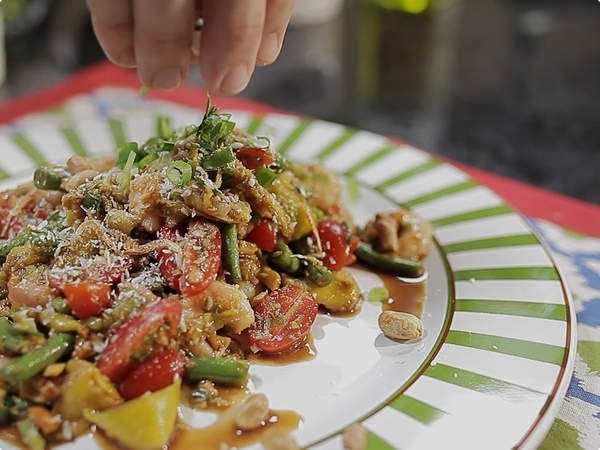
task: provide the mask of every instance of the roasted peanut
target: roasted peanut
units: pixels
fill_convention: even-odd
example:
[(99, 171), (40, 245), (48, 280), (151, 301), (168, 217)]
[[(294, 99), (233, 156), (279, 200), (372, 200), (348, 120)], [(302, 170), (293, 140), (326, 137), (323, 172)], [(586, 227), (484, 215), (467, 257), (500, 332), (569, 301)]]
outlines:
[(71, 178), (64, 182), (63, 186), (66, 191), (70, 192), (74, 190), (79, 186), (97, 176), (100, 173), (96, 170), (92, 169), (86, 169), (75, 174)]
[(44, 376), (50, 378), (56, 377), (62, 374), (65, 368), (66, 364), (64, 363), (54, 363), (46, 367), (43, 373)]
[(235, 416), (235, 425), (240, 429), (246, 431), (255, 429), (261, 426), (268, 417), (269, 413), (269, 406), (267, 397), (263, 394), (253, 394), (240, 404)]
[(417, 317), (408, 313), (393, 311), (384, 311), (379, 317), (379, 327), (388, 338), (405, 340), (410, 339), (418, 339), (422, 337), (423, 333), (423, 322)]

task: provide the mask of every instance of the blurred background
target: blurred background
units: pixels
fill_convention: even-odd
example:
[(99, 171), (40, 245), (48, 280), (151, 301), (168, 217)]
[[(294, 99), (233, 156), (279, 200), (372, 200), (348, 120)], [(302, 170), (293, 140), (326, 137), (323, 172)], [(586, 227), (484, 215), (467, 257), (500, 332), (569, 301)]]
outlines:
[[(387, 134), (395, 134), (436, 153), (476, 166), (600, 204), (600, 2), (591, 0), (299, 0), (281, 55), (273, 66), (258, 69), (243, 96), (301, 113)], [(73, 72), (104, 59), (91, 28), (84, 0), (0, 0), (4, 23), (0, 27), (0, 67), (0, 79), (5, 78), (0, 88), (0, 101), (53, 84)], [(201, 85), (201, 76), (196, 69), (192, 74), (192, 81)]]

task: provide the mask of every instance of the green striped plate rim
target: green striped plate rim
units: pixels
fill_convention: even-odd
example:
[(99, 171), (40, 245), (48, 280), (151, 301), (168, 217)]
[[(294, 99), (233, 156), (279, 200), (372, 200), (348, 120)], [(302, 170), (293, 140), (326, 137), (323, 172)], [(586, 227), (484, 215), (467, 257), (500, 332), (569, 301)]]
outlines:
[[(444, 397), (427, 394), (433, 388), (492, 404), (513, 405), (516, 412), (523, 401), (541, 405), (535, 412), (518, 420), (528, 422), (516, 434), (507, 429), (509, 447), (535, 448), (548, 429), (566, 390), (574, 359), (575, 324), (572, 302), (559, 270), (545, 247), (528, 224), (496, 195), (476, 183), (458, 169), (415, 147), (341, 125), (280, 114), (253, 116), (245, 112), (233, 112), (234, 118), (239, 117), (242, 126), (254, 134), (273, 136), (273, 145), (289, 158), (301, 161), (319, 160), (327, 167), (359, 184), (367, 186), (401, 206), (412, 208), (431, 222), (442, 252), (450, 257), (451, 292), (455, 293), (448, 325), (431, 359), (390, 401), (361, 418), (368, 430), (368, 449), (423, 448), (419, 442), (428, 442), (427, 437), (441, 432), (447, 424), (464, 416), (474, 420), (477, 414), (467, 413)], [(115, 146), (132, 139), (132, 126), (127, 116), (113, 116), (107, 119), (99, 117), (66, 119), (55, 131), (53, 143), (62, 142), (72, 155), (97, 155), (102, 149), (90, 148), (89, 129), (103, 130), (107, 146)], [(19, 164), (0, 162), (0, 179), (9, 179), (25, 169), (54, 160), (52, 149), (36, 145), (27, 126), (3, 130), (5, 152), (21, 152), (15, 158)], [(310, 444), (317, 448), (331, 448), (341, 437), (335, 432)], [(513, 365), (515, 371), (528, 369), (541, 375), (538, 380), (507, 373), (502, 364)], [(469, 434), (451, 435), (446, 447), (469, 446)], [(157, 116), (145, 110), (150, 123), (145, 131), (153, 134)], [(488, 365), (462, 359), (461, 354), (489, 361)], [(398, 436), (394, 428), (402, 429), (410, 441)], [(509, 320), (525, 326), (503, 327)]]

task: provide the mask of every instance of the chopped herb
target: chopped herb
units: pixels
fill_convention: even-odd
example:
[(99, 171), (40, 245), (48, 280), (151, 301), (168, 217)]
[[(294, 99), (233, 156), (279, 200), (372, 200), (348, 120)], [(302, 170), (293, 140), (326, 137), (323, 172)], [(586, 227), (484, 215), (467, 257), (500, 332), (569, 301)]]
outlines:
[(154, 152), (156, 153), (150, 153), (144, 157), (138, 162), (138, 166), (139, 168), (143, 168), (157, 159), (158, 159), (159, 155), (158, 152)]
[(90, 192), (85, 192), (82, 200), (82, 204), (81, 204), (84, 209), (90, 210), (94, 210), (100, 213), (104, 212), (104, 202), (102, 198)]
[(128, 142), (120, 146), (117, 150), (118, 155), (117, 162), (117, 166), (120, 168), (124, 168), (126, 164), (131, 153), (133, 152), (137, 160), (137, 154), (139, 151), (138, 144), (135, 142)]
[(192, 178), (193, 173), (191, 165), (186, 162), (181, 160), (177, 160), (170, 163), (167, 169), (167, 177), (172, 184), (176, 186), (183, 186), (189, 184)]
[(131, 173), (133, 166), (135, 162), (136, 154), (134, 151), (131, 151), (126, 161), (125, 165), (121, 174), (119, 189), (122, 192), (126, 191), (129, 187), (132, 173)]
[(150, 89), (148, 86), (143, 84), (143, 85), (140, 86), (139, 91), (139, 95), (142, 96), (146, 96), (148, 93)]
[(168, 138), (174, 135), (175, 132), (173, 128), (171, 127), (170, 118), (165, 116), (161, 116), (157, 118), (157, 130), (159, 138)]
[(389, 297), (389, 293), (387, 289), (386, 288), (382, 286), (377, 286), (379, 287), (373, 287), (370, 291), (368, 295), (368, 300), (372, 302), (379, 302), (381, 303), (387, 301)]
[(268, 168), (263, 166), (255, 170), (255, 176), (258, 181), (263, 187), (269, 187), (278, 176), (275, 172)]
[(225, 114), (220, 114), (217, 108), (211, 105), (210, 97), (208, 97), (205, 113), (202, 121), (196, 130), (196, 133), (199, 137), (200, 143), (203, 148), (210, 150), (215, 149), (222, 145), (229, 136), (235, 127), (235, 123), (229, 120), (230, 116)]
[(212, 153), (208, 155), (202, 160), (201, 164), (204, 169), (209, 170), (220, 168), (226, 165), (235, 160), (235, 156), (230, 148), (223, 148)]

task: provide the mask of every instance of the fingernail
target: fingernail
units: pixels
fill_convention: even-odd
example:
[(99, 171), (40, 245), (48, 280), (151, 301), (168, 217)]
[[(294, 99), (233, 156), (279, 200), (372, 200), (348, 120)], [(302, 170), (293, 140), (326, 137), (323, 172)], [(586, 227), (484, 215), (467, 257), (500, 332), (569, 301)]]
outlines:
[(227, 95), (232, 95), (237, 93), (244, 89), (248, 83), (250, 74), (249, 73), (248, 66), (244, 64), (239, 64), (229, 69), (223, 78), (220, 85), (220, 91)]
[(162, 69), (153, 76), (151, 86), (154, 88), (163, 90), (167, 90), (174, 89), (180, 86), (182, 79), (181, 71), (180, 67), (171, 67)]
[(264, 37), (259, 50), (257, 59), (259, 64), (263, 65), (272, 63), (276, 59), (279, 48), (279, 42), (277, 33), (271, 33)]
[(136, 63), (135, 56), (134, 52), (132, 48), (129, 48), (121, 53), (118, 60), (118, 63), (123, 66), (130, 67), (135, 67)]

